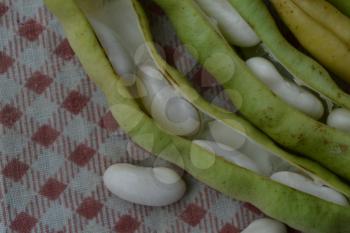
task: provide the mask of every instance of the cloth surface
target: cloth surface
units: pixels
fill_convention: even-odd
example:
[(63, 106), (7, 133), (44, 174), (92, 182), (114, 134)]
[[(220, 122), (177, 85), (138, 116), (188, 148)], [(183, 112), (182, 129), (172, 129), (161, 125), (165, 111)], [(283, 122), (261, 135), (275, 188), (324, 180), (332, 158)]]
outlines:
[[(161, 208), (144, 207), (126, 202), (114, 196), (103, 186), (102, 175), (107, 167), (117, 162), (128, 162), (136, 164), (163, 163), (131, 142), (111, 116), (103, 94), (88, 78), (66, 39), (58, 21), (44, 6), (42, 0), (0, 0), (0, 183), (0, 232), (29, 233), (33, 232), (58, 233), (68, 232), (101, 233), (115, 232), (122, 233), (202, 233), (206, 232), (233, 233), (241, 232), (252, 220), (263, 216), (257, 209), (248, 204), (238, 202), (225, 196), (202, 184), (185, 174), (188, 190), (184, 198), (176, 204)], [(199, 68), (183, 61), (181, 56), (174, 60), (174, 52), (181, 51), (171, 33), (164, 33), (165, 26), (161, 23), (161, 14), (155, 6), (149, 8), (159, 19), (154, 21), (153, 30), (159, 30), (158, 40), (165, 41), (163, 48), (168, 58), (194, 77), (203, 73)]]

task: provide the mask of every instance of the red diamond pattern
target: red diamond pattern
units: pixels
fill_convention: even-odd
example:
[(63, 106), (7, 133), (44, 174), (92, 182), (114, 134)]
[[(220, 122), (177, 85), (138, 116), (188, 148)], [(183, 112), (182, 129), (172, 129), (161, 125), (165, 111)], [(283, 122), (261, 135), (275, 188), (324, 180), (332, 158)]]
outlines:
[(44, 185), (41, 189), (39, 193), (44, 196), (48, 198), (50, 200), (56, 200), (65, 189), (66, 188), (66, 184), (64, 184), (56, 180), (57, 179), (50, 178)]
[(22, 112), (16, 108), (10, 105), (6, 105), (0, 112), (0, 123), (7, 127), (12, 127), (19, 119), (22, 115)]
[(0, 17), (4, 15), (8, 10), (9, 9), (8, 6), (4, 5), (6, 4), (0, 3)]
[(8, 70), (12, 65), (14, 63), (14, 59), (13, 59), (7, 55), (3, 52), (0, 51), (0, 74), (2, 74), (8, 71)]
[(101, 118), (99, 125), (103, 128), (108, 130), (112, 132), (116, 131), (118, 128), (118, 124), (117, 122), (114, 118), (111, 112), (109, 112)]
[(221, 229), (219, 233), (238, 233), (241, 231), (234, 226), (235, 225), (230, 224), (226, 223), (228, 224), (225, 224), (223, 228)]
[(35, 72), (27, 81), (25, 86), (29, 89), (40, 95), (41, 94), (44, 92), (47, 87), (51, 84), (53, 80), (46, 75), (45, 75), (40, 72)]
[(70, 156), (69, 159), (79, 166), (83, 166), (87, 164), (89, 160), (93, 157), (96, 152), (95, 150), (91, 148), (84, 144), (80, 144), (73, 152)]
[(115, 227), (115, 231), (118, 233), (133, 233), (139, 228), (140, 224), (136, 219), (129, 215), (124, 215), (122, 216), (121, 216), (117, 223)]
[(31, 216), (24, 212), (23, 212), (19, 214), (18, 214), (10, 226), (11, 229), (20, 233), (29, 233), (34, 227), (38, 221), (37, 219)]
[(56, 140), (60, 133), (59, 132), (48, 125), (44, 125), (40, 127), (32, 137), (32, 140), (41, 145), (47, 147), (49, 146)]
[(64, 39), (55, 50), (54, 53), (58, 56), (65, 60), (69, 60), (73, 58), (75, 54), (70, 45), (67, 39)]
[(81, 94), (77, 91), (72, 91), (64, 101), (63, 103), (63, 107), (70, 112), (74, 114), (79, 114), (81, 110), (85, 107), (89, 100), (89, 98)]
[(195, 204), (189, 204), (185, 210), (181, 213), (180, 218), (185, 222), (194, 227), (194, 226), (198, 225), (205, 215), (206, 214), (206, 210), (199, 206)]
[(20, 180), (25, 174), (29, 168), (30, 167), (26, 164), (16, 159), (12, 160), (5, 166), (5, 167), (2, 172), (3, 175), (8, 178), (12, 179), (16, 182)]
[(92, 198), (85, 198), (78, 208), (76, 212), (82, 216), (88, 219), (92, 219), (96, 217), (102, 208), (103, 206), (103, 204), (96, 200)]
[(29, 19), (29, 20), (25, 22), (20, 26), (19, 30), (19, 34), (23, 37), (24, 37), (30, 41), (35, 41), (40, 35), (43, 32), (44, 28), (41, 24), (33, 19)]

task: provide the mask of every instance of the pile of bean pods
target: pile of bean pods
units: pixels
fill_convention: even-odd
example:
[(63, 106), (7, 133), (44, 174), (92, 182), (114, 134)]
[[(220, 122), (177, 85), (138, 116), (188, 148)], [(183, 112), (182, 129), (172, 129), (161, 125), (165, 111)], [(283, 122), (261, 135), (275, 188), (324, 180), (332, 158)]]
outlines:
[[(350, 3), (344, 0), (273, 0), (265, 2), (260, 0), (153, 0), (167, 15), (178, 37), (190, 53), (222, 86), (238, 112), (229, 111), (203, 98), (192, 86), (184, 74), (166, 62), (159, 53), (149, 26), (148, 17), (141, 4), (136, 0), (46, 0), (47, 7), (60, 19), (71, 45), (90, 77), (106, 95), (111, 111), (121, 127), (136, 143), (145, 149), (183, 169), (201, 182), (233, 198), (251, 203), (272, 219), (262, 219), (252, 223), (243, 233), (264, 232), (277, 233), (286, 232), (285, 225), (307, 233), (350, 233), (350, 96), (338, 86), (333, 77), (350, 81)], [(103, 178), (108, 189), (116, 195), (128, 201), (144, 205), (157, 206), (168, 205), (177, 201), (185, 194), (186, 186), (180, 175), (171, 169), (164, 167), (140, 167), (129, 164), (116, 164), (107, 169)], [(285, 29), (291, 32), (303, 48), (299, 50), (285, 38), (275, 21), (283, 20)], [(278, 15), (278, 19), (272, 17), (271, 10)]]

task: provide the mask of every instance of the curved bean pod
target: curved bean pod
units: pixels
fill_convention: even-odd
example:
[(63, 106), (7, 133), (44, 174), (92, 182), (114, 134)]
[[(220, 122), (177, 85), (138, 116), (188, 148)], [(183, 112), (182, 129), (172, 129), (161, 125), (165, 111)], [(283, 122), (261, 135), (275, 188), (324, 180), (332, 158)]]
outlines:
[[(300, 170), (306, 173), (316, 181), (330, 186), (349, 196), (350, 192), (349, 186), (341, 181), (333, 174), (318, 164), (304, 158), (288, 153), (280, 148), (269, 138), (258, 130), (247, 121), (233, 113), (227, 111), (209, 103), (202, 98), (179, 72), (165, 62), (159, 55), (156, 48), (152, 44), (152, 37), (146, 17), (139, 17), (141, 28), (147, 41), (153, 58), (160, 67), (159, 67), (164, 76), (182, 96), (192, 103), (200, 111), (217, 120), (216, 122), (210, 122), (209, 125), (212, 136), (211, 140), (222, 143), (236, 149), (241, 146), (240, 151), (259, 163), (264, 175), (272, 175), (271, 171), (281, 168), (284, 169), (291, 164)], [(280, 161), (282, 160), (286, 161), (284, 163)]]
[[(350, 209), (329, 203), (309, 195), (294, 190), (282, 185), (221, 159), (217, 158), (214, 164), (207, 169), (200, 169), (194, 166), (191, 161), (191, 156), (198, 160), (215, 155), (197, 146), (198, 153), (190, 153), (194, 146), (191, 142), (180, 137), (168, 134), (158, 128), (150, 118), (141, 110), (111, 66), (85, 17), (73, 0), (62, 1), (58, 0), (46, 0), (46, 4), (61, 20), (72, 47), (90, 76), (106, 95), (113, 115), (117, 120), (122, 128), (128, 133), (137, 144), (171, 162), (183, 167), (196, 178), (225, 194), (243, 201), (249, 201), (261, 209), (267, 214), (300, 230), (317, 233), (346, 233), (350, 232), (348, 221), (350, 217)], [(142, 15), (141, 7), (134, 2), (137, 11)], [(150, 143), (150, 136), (156, 143)], [(258, 195), (261, 193), (270, 193), (270, 195)]]
[[(203, 65), (216, 79), (225, 89), (233, 103), (238, 104), (240, 112), (250, 121), (277, 142), (288, 148), (301, 153), (308, 157), (313, 159), (340, 176), (350, 181), (350, 136), (342, 132), (336, 130), (311, 118), (289, 106), (276, 96), (260, 81), (252, 74), (245, 64), (227, 43), (212, 27), (193, 2), (187, 0), (183, 0), (179, 2), (174, 0), (154, 0), (166, 13), (170, 19), (179, 37), (183, 43), (191, 46), (196, 49), (199, 63)], [(236, 72), (231, 75), (231, 66), (227, 60), (231, 60), (235, 65)], [(238, 103), (237, 93), (241, 94)], [(211, 61), (214, 56), (215, 60)]]
[(335, 103), (340, 106), (350, 109), (350, 95), (341, 90), (332, 79), (327, 71), (319, 64), (317, 62), (296, 49), (286, 40), (280, 32), (275, 22), (266, 6), (262, 0), (252, 0), (248, 1), (234, 0), (228, 0), (232, 5), (240, 14), (254, 29), (254, 30), (262, 41), (264, 46), (272, 56), (274, 58), (286, 68), (296, 79), (315, 91), (330, 99)]
[[(182, 96), (190, 101), (202, 112), (218, 120), (208, 123), (210, 133), (212, 137), (209, 139), (223, 144), (228, 145), (242, 152), (258, 163), (264, 175), (270, 176), (273, 171), (284, 169), (291, 165), (300, 170), (306, 173), (316, 181), (330, 186), (349, 196), (349, 186), (340, 181), (336, 176), (316, 163), (301, 157), (288, 153), (280, 148), (269, 138), (254, 127), (248, 122), (237, 115), (212, 105), (199, 96), (197, 92), (191, 87), (186, 79), (176, 70), (167, 64), (161, 61), (154, 47), (150, 46), (156, 62), (164, 66), (160, 69), (177, 90), (181, 92)], [(148, 32), (146, 23), (141, 19), (142, 27), (147, 38), (151, 40), (151, 36)]]
[[(88, 18), (96, 33), (110, 60), (112, 65), (130, 86), (134, 84), (136, 78), (136, 86), (141, 97), (144, 105), (147, 110), (162, 128), (176, 135), (185, 136), (189, 136), (194, 134), (200, 129), (201, 121), (198, 111), (187, 101), (177, 94), (173, 88), (165, 81), (162, 75), (157, 69), (146, 47), (145, 39), (142, 33), (138, 29), (138, 21), (135, 13), (130, 11), (130, 3), (127, 1), (110, 1), (108, 7), (102, 5), (98, 6), (96, 2), (94, 7), (90, 8), (85, 4), (81, 5), (88, 14)], [(119, 9), (120, 13), (116, 15), (112, 9)], [(123, 23), (126, 18), (128, 20), (128, 24)]]
[[(348, 64), (350, 64), (350, 54), (348, 45), (328, 28), (318, 22), (303, 8), (299, 8), (292, 0), (272, 0), (273, 5), (283, 20), (298, 40), (315, 58), (332, 71), (346, 81), (350, 83), (350, 69)], [(343, 30), (350, 30), (347, 28), (343, 28)]]
[(274, 93), (285, 101), (292, 106), (310, 116), (316, 119), (319, 119), (323, 116), (324, 110), (323, 106), (320, 100), (312, 94), (306, 90), (291, 82), (287, 81), (282, 77), (278, 71), (270, 61), (264, 58), (260, 57), (253, 57), (246, 61), (247, 65), (256, 76), (271, 89)]

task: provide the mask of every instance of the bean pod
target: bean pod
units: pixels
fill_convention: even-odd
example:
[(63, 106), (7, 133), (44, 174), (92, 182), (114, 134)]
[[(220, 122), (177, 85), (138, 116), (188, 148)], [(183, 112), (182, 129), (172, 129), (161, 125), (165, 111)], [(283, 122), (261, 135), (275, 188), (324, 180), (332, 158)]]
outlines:
[(301, 0), (271, 0), (274, 6), (283, 20), (301, 44), (319, 61), (336, 74), (348, 82), (350, 82), (350, 69), (348, 65), (350, 62), (350, 54), (349, 50), (350, 42), (349, 38), (350, 30), (350, 19), (340, 13), (330, 4), (323, 0)]
[[(245, 64), (221, 36), (216, 33), (216, 32), (203, 16), (193, 2), (185, 0), (176, 3), (178, 7), (175, 7), (175, 0), (155, 0), (164, 10), (170, 19), (179, 37), (183, 43), (192, 46), (196, 51), (198, 55), (198, 60), (216, 79), (224, 87), (233, 103), (235, 103), (240, 107), (240, 111), (247, 119), (277, 142), (286, 147), (292, 150), (300, 153), (318, 162), (335, 173), (346, 179), (350, 180), (350, 142), (350, 136), (334, 129), (311, 118), (287, 105), (254, 76)], [(232, 69), (227, 61), (229, 58), (235, 65), (235, 72), (229, 76)], [(211, 61), (211, 57), (215, 57), (215, 65)], [(236, 98), (238, 92), (241, 98)], [(255, 0), (249, 5), (254, 5)]]
[[(345, 233), (350, 232), (348, 221), (350, 217), (350, 209), (327, 202), (306, 193), (300, 192), (243, 168), (220, 158), (216, 158), (214, 163), (206, 169), (195, 167), (192, 161), (206, 160), (216, 155), (194, 144), (187, 139), (167, 133), (159, 128), (149, 116), (143, 112), (126, 87), (120, 77), (116, 74), (94, 34), (84, 15), (80, 10), (75, 1), (69, 0), (64, 2), (57, 0), (46, 0), (47, 5), (60, 19), (63, 24), (72, 47), (90, 76), (105, 93), (113, 114), (122, 128), (128, 133), (135, 142), (146, 149), (179, 166), (183, 167), (192, 175), (201, 181), (226, 194), (239, 200), (251, 202), (267, 214), (280, 220), (297, 229), (313, 233), (327, 233), (331, 232), (338, 233)], [(192, 100), (212, 115), (226, 114), (214, 108), (209, 110), (203, 100)], [(137, 2), (133, 1), (135, 9), (143, 27), (146, 20), (141, 8)], [(96, 5), (96, 1), (82, 1), (78, 4)], [(257, 140), (264, 141), (265, 137), (257, 133)], [(248, 126), (247, 133), (256, 132)], [(150, 143), (150, 136), (156, 143)], [(259, 195), (262, 193), (269, 193), (269, 195)], [(267, 143), (267, 147), (274, 148)], [(171, 69), (166, 71), (174, 73)], [(322, 170), (321, 167), (315, 170)]]
[[(297, 83), (300, 83), (328, 98), (335, 103), (340, 106), (350, 109), (350, 95), (341, 90), (332, 79), (327, 71), (322, 66), (312, 59), (293, 47), (283, 36), (280, 32), (275, 22), (266, 6), (262, 0), (252, 0), (248, 1), (234, 0), (226, 0), (254, 30), (258, 37), (262, 42), (262, 46), (267, 52), (271, 58), (281, 64), (293, 77)], [(215, 17), (215, 15), (210, 16)], [(236, 33), (241, 33), (237, 31)]]
[[(138, 92), (138, 96), (142, 98), (142, 101), (145, 107), (161, 128), (176, 135), (187, 136), (195, 134), (200, 129), (200, 117), (196, 109), (188, 102), (179, 96), (176, 92), (164, 79), (162, 75), (157, 69), (147, 48), (146, 42), (143, 34), (138, 29), (138, 21), (135, 13), (130, 11), (130, 4), (126, 1), (109, 1), (109, 7), (104, 7), (103, 3), (96, 1), (94, 7), (81, 3), (81, 7), (88, 13), (87, 16), (99, 39), (111, 63), (116, 71), (122, 76), (124, 81)], [(114, 14), (114, 9), (119, 9), (120, 14)], [(128, 24), (123, 23), (125, 19), (128, 19)], [(136, 81), (136, 89), (134, 86)]]

